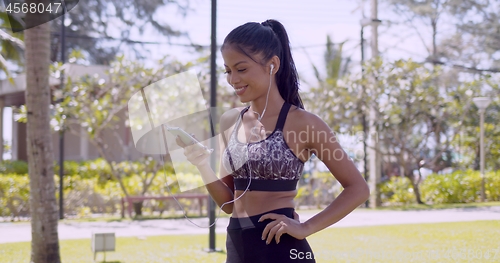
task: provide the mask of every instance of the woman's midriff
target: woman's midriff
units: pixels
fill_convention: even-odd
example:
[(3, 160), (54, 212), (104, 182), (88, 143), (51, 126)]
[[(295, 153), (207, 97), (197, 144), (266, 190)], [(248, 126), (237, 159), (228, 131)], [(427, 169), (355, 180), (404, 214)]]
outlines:
[[(236, 218), (243, 217), (247, 217), (260, 214), (269, 211), (281, 208), (290, 207), (294, 209), (295, 205), (293, 200), (298, 191), (294, 190), (292, 191), (269, 192), (267, 191), (248, 191), (239, 199), (234, 203), (232, 217)], [(237, 190), (235, 193), (235, 199), (239, 197), (244, 191)]]

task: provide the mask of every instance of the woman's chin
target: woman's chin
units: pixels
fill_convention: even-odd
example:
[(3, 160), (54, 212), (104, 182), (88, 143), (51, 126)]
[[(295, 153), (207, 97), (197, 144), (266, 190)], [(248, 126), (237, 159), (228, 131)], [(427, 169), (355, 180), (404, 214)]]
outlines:
[(250, 99), (245, 97), (246, 96), (243, 96), (239, 97), (241, 103), (247, 103), (251, 101)]

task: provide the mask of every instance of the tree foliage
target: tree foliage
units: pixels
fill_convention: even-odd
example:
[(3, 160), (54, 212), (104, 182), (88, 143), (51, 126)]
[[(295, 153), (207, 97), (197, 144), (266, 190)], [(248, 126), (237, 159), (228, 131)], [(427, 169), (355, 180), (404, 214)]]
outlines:
[[(459, 168), (469, 168), (475, 161), (477, 147), (469, 148), (474, 145), (459, 141), (461, 135), (463, 140), (464, 134), (473, 138), (476, 146), (478, 145), (478, 126), (477, 110), (472, 102), (472, 98), (483, 93), (485, 87), (489, 87), (489, 97), (498, 98), (498, 85), (495, 84), (494, 77), (483, 77), (467, 81), (453, 78), (455, 74), (445, 70), (438, 66), (428, 67), (410, 60), (400, 60), (389, 63), (380, 59), (371, 61), (366, 64), (365, 78), (357, 74), (350, 74), (338, 79), (334, 73), (323, 79), (318, 78), (318, 87), (311, 88), (308, 101), (311, 110), (322, 117), (335, 129), (352, 134), (361, 131), (361, 114), (365, 109), (372, 108), (379, 109), (376, 113), (376, 123), (379, 139), (382, 146), (380, 151), (388, 166), (395, 162), (403, 175), (411, 179), (418, 202), (422, 202), (418, 189), (422, 176), (414, 173), (424, 167), (432, 170), (437, 173), (448, 167)], [(487, 157), (492, 165), (500, 156), (493, 152)], [(492, 125), (486, 132), (487, 136), (498, 137)], [(498, 144), (493, 139), (488, 147), (495, 150)], [(499, 100), (495, 99), (490, 108), (498, 107)], [(491, 116), (495, 114), (492, 109), (487, 120), (492, 121)]]
[[(493, 102), (486, 111), (485, 131), (486, 141), (486, 157), (487, 167), (498, 168), (499, 149), (498, 142), (498, 128), (490, 123), (498, 123), (498, 97), (499, 93), (498, 84), (500, 77), (499, 61), (500, 57), (500, 20), (498, 15), (500, 11), (500, 2), (496, 1), (468, 0), (452, 1), (448, 0), (427, 0), (423, 1), (403, 0), (387, 0), (394, 11), (401, 16), (399, 20), (406, 28), (415, 31), (428, 51), (426, 61), (436, 65), (445, 65), (434, 79), (440, 90), (439, 95), (447, 98), (448, 105), (452, 110), (446, 121), (447, 125), (440, 127), (444, 130), (443, 136), (449, 136), (454, 150), (453, 155), (456, 161), (454, 165), (459, 166), (463, 169), (472, 168), (479, 169), (479, 121), (477, 109), (472, 102), (472, 97), (485, 96), (492, 98)], [(435, 171), (439, 170), (443, 160), (437, 160)], [(438, 143), (432, 152), (439, 152), (439, 148), (443, 148)], [(450, 157), (445, 158), (449, 161)]]
[[(173, 38), (182, 36), (187, 37), (186, 33), (180, 31), (173, 26), (161, 22), (161, 13), (164, 8), (175, 7), (181, 15), (185, 16), (190, 9), (188, 0), (169, 0), (151, 1), (129, 0), (114, 0), (110, 1), (100, 0), (93, 1), (79, 1), (77, 6), (70, 11), (66, 19), (69, 25), (66, 29), (66, 43), (68, 50), (83, 50), (90, 63), (109, 65), (123, 48), (124, 45), (132, 50), (137, 58), (145, 58), (146, 56), (143, 44), (130, 40), (133, 34), (143, 35), (148, 30), (152, 30), (159, 35), (158, 40), (165, 39), (169, 41)], [(52, 38), (52, 61), (57, 61), (59, 53), (61, 19), (56, 19), (52, 27), (53, 35), (59, 36)]]
[[(358, 93), (361, 89), (355, 85), (345, 89), (337, 87), (342, 87), (346, 86), (345, 81), (350, 79), (343, 78), (349, 73), (349, 69), (350, 57), (345, 58), (342, 52), (344, 43), (336, 44), (332, 43), (330, 36), (327, 36), (324, 58), (324, 62), (326, 66), (326, 75), (322, 76), (317, 66), (312, 65), (317, 82), (317, 86), (311, 87), (308, 93), (304, 94), (304, 102), (309, 110), (317, 114), (328, 123), (331, 128), (337, 131), (342, 130), (349, 129), (355, 126), (357, 110), (352, 108), (358, 103), (358, 98), (361, 94)], [(338, 120), (352, 120), (347, 123)], [(347, 107), (339, 107), (343, 105)]]
[[(160, 60), (156, 67), (148, 67), (139, 62), (127, 60), (123, 57), (118, 57), (108, 70), (106, 79), (99, 76), (87, 76), (82, 79), (70, 79), (60, 95), (62, 99), (60, 103), (54, 104), (55, 117), (55, 130), (66, 129), (81, 137), (80, 126), (85, 129), (90, 142), (95, 146), (101, 157), (107, 161), (110, 167), (112, 176), (119, 182), (125, 196), (130, 194), (122, 180), (124, 169), (134, 168), (118, 167), (114, 161), (126, 155), (130, 150), (129, 146), (124, 142), (118, 128), (123, 122), (128, 128), (128, 121), (123, 117), (128, 118), (128, 114), (123, 114), (127, 109), (128, 102), (132, 95), (144, 87), (166, 77), (186, 70), (191, 67), (191, 63), (183, 64), (168, 58)], [(161, 168), (161, 163), (151, 161), (146, 157), (147, 163), (156, 164), (148, 170), (133, 172), (143, 175), (144, 183), (142, 193), (144, 194), (154, 178), (155, 173), (150, 173)], [(117, 141), (120, 150), (116, 152), (112, 151), (106, 136), (111, 136)]]
[(24, 38), (22, 33), (16, 33), (10, 32), (4, 28), (11, 28), (11, 21), (15, 24), (12, 25), (14, 27), (21, 27), (20, 23), (15, 19), (14, 19), (8, 14), (4, 10), (0, 10), (0, 30), (0, 70), (6, 74), (7, 78), (13, 81), (11, 74), (12, 68), (8, 68), (9, 64), (18, 68), (24, 66), (24, 53), (25, 45), (23, 39)]
[(401, 18), (391, 22), (395, 24), (401, 23), (407, 28), (415, 32), (428, 52), (426, 61), (436, 64), (443, 64), (454, 67), (460, 70), (476, 73), (491, 72), (500, 72), (499, 64), (500, 58), (500, 21), (499, 17), (500, 9), (500, 3), (496, 1), (470, 0), (427, 0), (423, 1), (405, 0), (385, 0)]

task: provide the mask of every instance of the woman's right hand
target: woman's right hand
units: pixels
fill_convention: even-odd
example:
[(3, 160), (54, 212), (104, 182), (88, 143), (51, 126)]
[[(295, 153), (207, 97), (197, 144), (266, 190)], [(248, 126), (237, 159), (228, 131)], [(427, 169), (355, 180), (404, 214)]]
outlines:
[(176, 139), (176, 143), (181, 147), (184, 149), (184, 154), (189, 162), (190, 162), (198, 168), (208, 164), (210, 153), (196, 145), (187, 145), (181, 140), (179, 136), (177, 136)]

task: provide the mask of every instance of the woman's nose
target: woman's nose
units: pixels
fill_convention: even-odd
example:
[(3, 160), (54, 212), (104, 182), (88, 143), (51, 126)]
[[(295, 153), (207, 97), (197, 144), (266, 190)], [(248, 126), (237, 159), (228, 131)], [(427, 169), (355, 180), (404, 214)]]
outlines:
[(237, 84), (240, 80), (241, 79), (237, 76), (235, 75), (237, 74), (231, 74), (229, 75), (228, 76), (228, 80), (229, 84), (233, 86)]

